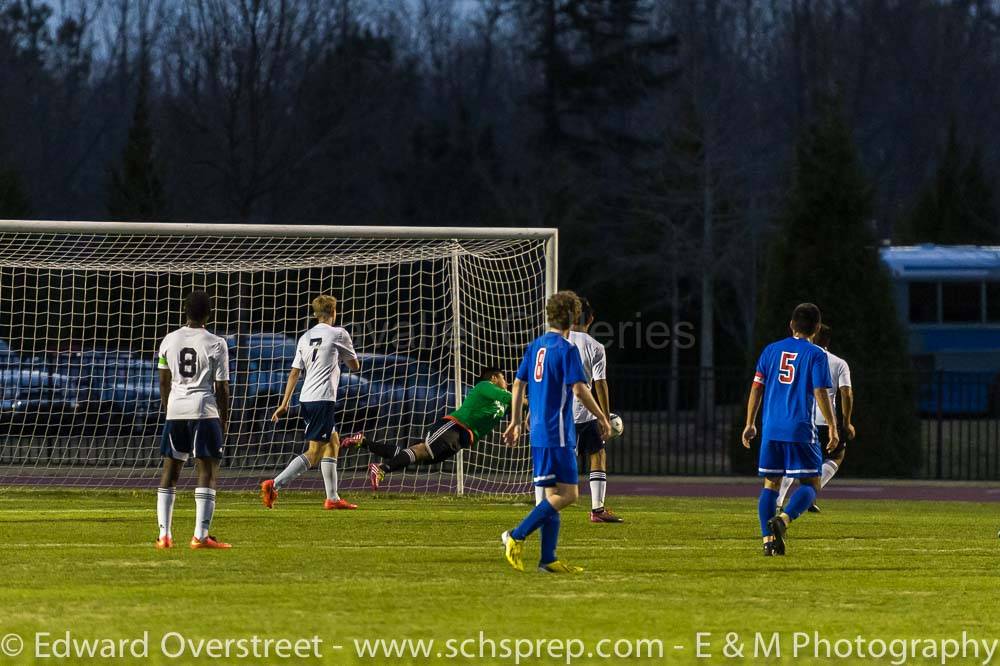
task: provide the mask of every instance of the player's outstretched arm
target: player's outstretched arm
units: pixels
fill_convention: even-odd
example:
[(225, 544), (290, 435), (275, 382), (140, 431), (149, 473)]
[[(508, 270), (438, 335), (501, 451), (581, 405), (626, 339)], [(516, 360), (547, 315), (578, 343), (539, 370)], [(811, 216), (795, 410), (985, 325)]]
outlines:
[(272, 422), (276, 423), (286, 414), (301, 372), (298, 368), (293, 368), (289, 374), (283, 398), (281, 403), (272, 416)]
[(835, 416), (830, 399), (828, 390), (825, 388), (818, 388), (814, 390), (815, 398), (821, 412), (828, 425), (829, 437), (830, 439), (826, 447), (828, 452), (833, 452), (839, 444), (839, 434), (836, 423)]
[(582, 382), (578, 382), (572, 385), (573, 392), (576, 397), (588, 411), (597, 416), (598, 425), (602, 439), (609, 439), (611, 432), (611, 427), (606, 414), (597, 403), (586, 383)]
[(214, 385), (214, 390), (223, 435), (227, 435), (228, 427), (230, 408), (230, 393), (228, 380), (216, 381)]
[(756, 437), (757, 432), (755, 423), (762, 399), (763, 385), (755, 381), (752, 386), (748, 400), (745, 427), (742, 436), (742, 445), (749, 450), (751, 441)]
[(169, 397), (172, 381), (172, 376), (170, 370), (162, 368), (159, 371), (160, 390), (161, 402), (164, 412), (167, 411)]
[(509, 446), (517, 446), (520, 436), (520, 425), (522, 421), (525, 392), (525, 383), (518, 379), (515, 379), (512, 389), (511, 421), (505, 430), (502, 437), (504, 442)]
[(853, 440), (856, 435), (855, 427), (852, 422), (853, 406), (853, 389), (849, 386), (844, 386), (839, 389), (841, 399), (841, 403), (844, 420), (844, 431), (843, 435), (849, 440)]

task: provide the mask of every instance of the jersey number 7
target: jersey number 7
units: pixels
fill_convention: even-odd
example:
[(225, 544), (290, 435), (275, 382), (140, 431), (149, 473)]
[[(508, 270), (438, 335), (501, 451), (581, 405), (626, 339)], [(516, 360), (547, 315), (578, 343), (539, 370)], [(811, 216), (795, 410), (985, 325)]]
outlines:
[(795, 377), (795, 367), (792, 363), (797, 357), (797, 353), (789, 352), (782, 352), (779, 368), (778, 379), (781, 384), (793, 384)]
[(308, 343), (313, 347), (312, 360), (315, 363), (317, 356), (319, 347), (322, 343), (322, 338), (311, 338)]

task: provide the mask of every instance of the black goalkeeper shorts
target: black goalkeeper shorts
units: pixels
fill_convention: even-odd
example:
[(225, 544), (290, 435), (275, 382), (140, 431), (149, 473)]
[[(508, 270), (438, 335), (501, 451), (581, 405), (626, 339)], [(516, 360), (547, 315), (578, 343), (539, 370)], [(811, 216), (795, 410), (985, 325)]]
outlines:
[(470, 447), (472, 443), (472, 436), (469, 430), (453, 419), (442, 418), (433, 425), (425, 440), (427, 446), (434, 462), (441, 462), (455, 456), (459, 451)]

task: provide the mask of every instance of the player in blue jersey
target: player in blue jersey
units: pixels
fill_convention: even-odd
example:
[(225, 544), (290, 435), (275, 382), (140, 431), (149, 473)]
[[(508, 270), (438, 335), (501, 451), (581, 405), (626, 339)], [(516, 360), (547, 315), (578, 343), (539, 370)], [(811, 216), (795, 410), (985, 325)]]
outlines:
[(524, 571), (523, 542), (536, 529), (541, 529), (541, 552), (539, 571), (546, 573), (578, 573), (583, 569), (560, 562), (556, 556), (561, 510), (575, 502), (578, 495), (576, 436), (573, 414), (574, 395), (597, 419), (601, 438), (606, 440), (610, 434), (610, 425), (604, 411), (599, 407), (590, 391), (578, 349), (568, 339), (571, 327), (580, 317), (581, 303), (572, 291), (562, 291), (551, 296), (545, 306), (549, 330), (529, 344), (518, 370), (512, 392), (512, 421), (502, 436), (508, 445), (516, 446), (519, 440), (524, 398), (526, 393), (530, 415), (530, 431), (535, 485), (544, 487), (546, 496), (517, 527), (501, 535), (507, 561), (517, 570)]
[[(820, 479), (823, 456), (813, 418), (814, 407), (818, 406), (829, 427), (828, 451), (834, 451), (840, 441), (828, 391), (832, 384), (827, 352), (809, 341), (821, 323), (820, 309), (812, 303), (802, 303), (794, 309), (790, 325), (792, 336), (768, 345), (760, 355), (748, 402), (746, 426), (741, 439), (747, 449), (757, 434), (755, 423), (757, 414), (763, 402), (762, 433), (758, 474), (765, 479), (759, 501), (759, 517), (763, 538), (764, 556), (785, 555), (785, 533), (790, 523), (812, 506), (820, 489)], [(783, 511), (777, 515), (777, 500), (782, 477), (798, 478), (802, 484)]]

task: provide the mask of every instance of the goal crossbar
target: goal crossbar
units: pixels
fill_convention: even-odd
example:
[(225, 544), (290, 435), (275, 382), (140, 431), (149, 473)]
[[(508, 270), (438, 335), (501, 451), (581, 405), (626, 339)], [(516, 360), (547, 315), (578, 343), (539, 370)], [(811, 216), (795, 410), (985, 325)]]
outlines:
[(556, 228), (534, 228), (528, 227), (512, 228), (376, 226), (353, 225), (285, 225), (205, 223), (121, 222), (0, 220), (0, 233), (127, 235), (263, 237), (382, 239), (529, 239), (554, 240), (559, 236)]

